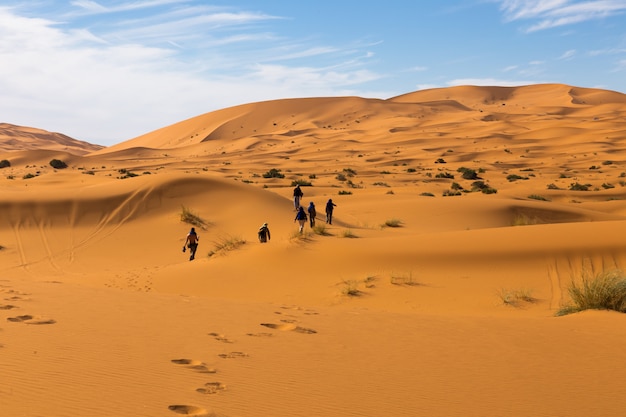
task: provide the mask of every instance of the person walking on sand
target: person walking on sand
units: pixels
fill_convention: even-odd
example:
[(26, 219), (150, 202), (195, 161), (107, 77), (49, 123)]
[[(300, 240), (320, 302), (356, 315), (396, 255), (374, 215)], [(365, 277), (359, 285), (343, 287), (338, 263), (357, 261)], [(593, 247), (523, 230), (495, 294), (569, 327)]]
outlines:
[(294, 222), (297, 220), (299, 224), (299, 233), (302, 234), (303, 232), (304, 226), (307, 219), (307, 216), (302, 206), (301, 205), (298, 209)]
[(196, 249), (197, 251), (199, 237), (197, 233), (196, 232), (194, 227), (192, 227), (186, 238), (185, 244), (184, 244), (183, 248), (183, 252), (185, 252), (187, 247), (188, 248), (190, 249), (190, 256), (189, 260), (191, 261), (195, 259)]
[(268, 227), (268, 223), (264, 223), (259, 229), (258, 234), (258, 238), (261, 243), (265, 243), (271, 239), (270, 231)]
[(310, 223), (310, 227), (313, 228), (315, 225), (316, 212), (316, 208), (313, 202), (311, 201), (307, 209), (309, 216)]
[(300, 200), (303, 196), (303, 193), (301, 189), (299, 184), (297, 184), (293, 191), (294, 202), (294, 206), (296, 210), (298, 210), (300, 206)]
[(329, 199), (326, 205), (325, 211), (326, 213), (326, 223), (331, 224), (332, 224), (332, 218), (334, 207), (337, 205), (333, 203), (332, 199)]

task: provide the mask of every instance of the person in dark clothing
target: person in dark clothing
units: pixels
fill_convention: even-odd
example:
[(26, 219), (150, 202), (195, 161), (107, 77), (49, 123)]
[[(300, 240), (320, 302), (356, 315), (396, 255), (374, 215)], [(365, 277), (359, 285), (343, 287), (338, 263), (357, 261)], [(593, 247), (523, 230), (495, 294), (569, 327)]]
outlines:
[(259, 240), (261, 243), (265, 243), (271, 239), (270, 231), (267, 223), (265, 223), (259, 228), (258, 235)]
[(337, 205), (333, 203), (332, 199), (329, 199), (326, 205), (326, 210), (325, 208), (326, 216), (326, 223), (331, 224), (332, 224), (332, 218), (334, 207)]
[(191, 261), (195, 259), (195, 255), (197, 250), (199, 237), (195, 230), (196, 229), (192, 227), (186, 238), (185, 244), (184, 244), (183, 248), (183, 252), (185, 252), (187, 247), (188, 248), (190, 249), (190, 256), (189, 260)]
[(300, 200), (303, 196), (303, 193), (301, 189), (299, 184), (297, 184), (293, 191), (294, 202), (294, 206), (296, 210), (298, 210), (300, 206)]
[(310, 223), (310, 227), (313, 228), (315, 225), (316, 212), (316, 208), (313, 202), (311, 201), (307, 209), (309, 216)]
[(299, 231), (301, 234), (303, 233), (304, 225), (307, 219), (307, 215), (302, 206), (301, 205), (298, 209), (294, 222), (297, 220), (299, 224)]

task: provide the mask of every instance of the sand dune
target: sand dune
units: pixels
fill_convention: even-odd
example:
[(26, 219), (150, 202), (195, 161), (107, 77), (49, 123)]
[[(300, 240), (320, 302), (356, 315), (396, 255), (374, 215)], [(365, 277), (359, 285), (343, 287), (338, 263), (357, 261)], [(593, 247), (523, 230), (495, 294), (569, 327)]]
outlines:
[[(0, 152), (11, 166), (0, 169), (0, 369), (4, 383), (0, 391), (0, 414), (27, 416), (312, 416), (599, 416), (620, 415), (625, 376), (619, 361), (626, 336), (623, 314), (594, 310), (558, 318), (554, 315), (567, 300), (569, 283), (583, 275), (626, 267), (625, 146), (626, 95), (615, 92), (551, 84), (519, 87), (458, 87), (420, 91), (384, 100), (353, 97), (291, 99), (248, 104), (201, 115), (101, 150), (56, 139), (59, 146), (43, 146), (50, 138), (31, 128), (12, 129)], [(291, 195), (294, 181), (303, 183), (303, 204), (316, 203), (318, 228), (299, 234)], [(190, 224), (180, 221), (184, 209), (198, 217), (199, 250), (193, 263), (182, 249)], [(255, 232), (264, 221), (270, 224), (271, 242), (259, 244)], [(324, 205), (329, 198), (336, 203), (333, 224), (324, 223)], [(49, 166), (52, 158), (67, 162), (65, 170)], [(518, 292), (529, 297), (511, 302), (510, 296)]]

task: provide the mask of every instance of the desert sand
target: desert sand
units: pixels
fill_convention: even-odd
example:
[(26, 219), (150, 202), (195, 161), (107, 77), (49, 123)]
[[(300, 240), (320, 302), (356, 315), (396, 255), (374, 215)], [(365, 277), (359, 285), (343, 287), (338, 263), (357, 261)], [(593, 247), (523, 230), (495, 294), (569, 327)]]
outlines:
[[(0, 173), (0, 415), (36, 417), (247, 416), (477, 416), (614, 416), (623, 414), (626, 373), (622, 358), (626, 334), (626, 315), (608, 311), (588, 311), (560, 317), (555, 314), (569, 301), (568, 286), (582, 276), (626, 267), (626, 94), (548, 83), (521, 87), (457, 87), (419, 91), (385, 100), (354, 97), (289, 99), (247, 104), (201, 115), (106, 148), (36, 129), (0, 124), (0, 159), (11, 162)], [(292, 198), (293, 182), (302, 182), (303, 206), (317, 205), (317, 227), (298, 232)], [(184, 209), (198, 217), (199, 248), (195, 261), (181, 250), (191, 225), (180, 219)], [(269, 222), (271, 241), (261, 245), (255, 233), (262, 223)], [(325, 224), (324, 205), (331, 198), (336, 205), (332, 224)], [(67, 162), (67, 168), (55, 169), (48, 163), (55, 158)]]

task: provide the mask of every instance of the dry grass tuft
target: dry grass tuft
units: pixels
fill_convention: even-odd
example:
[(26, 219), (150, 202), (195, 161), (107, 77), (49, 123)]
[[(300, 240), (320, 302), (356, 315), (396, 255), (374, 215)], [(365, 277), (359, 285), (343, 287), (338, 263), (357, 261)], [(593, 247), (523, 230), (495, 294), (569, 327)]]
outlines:
[(526, 304), (534, 303), (539, 300), (532, 296), (532, 291), (528, 289), (520, 289), (510, 290), (504, 288), (498, 291), (498, 295), (501, 300), (503, 304), (510, 306), (516, 307), (520, 307)]
[(592, 276), (584, 271), (579, 281), (572, 281), (568, 290), (571, 299), (571, 303), (562, 307), (557, 313), (557, 317), (590, 309), (601, 310), (612, 310), (624, 313), (626, 310), (626, 278), (621, 270), (613, 270), (609, 271), (604, 271)]
[(182, 222), (190, 224), (199, 228), (205, 230), (208, 223), (203, 219), (188, 208), (183, 205), (180, 215), (180, 219)]
[(247, 242), (243, 238), (237, 237), (227, 236), (229, 237), (222, 237), (219, 241), (215, 242), (215, 246), (213, 250), (209, 252), (208, 256), (210, 257), (214, 256), (218, 254), (224, 254), (224, 253), (238, 249), (241, 246)]

